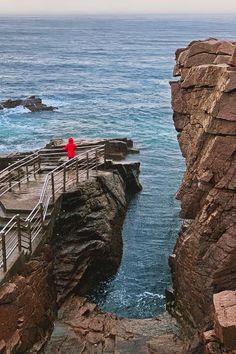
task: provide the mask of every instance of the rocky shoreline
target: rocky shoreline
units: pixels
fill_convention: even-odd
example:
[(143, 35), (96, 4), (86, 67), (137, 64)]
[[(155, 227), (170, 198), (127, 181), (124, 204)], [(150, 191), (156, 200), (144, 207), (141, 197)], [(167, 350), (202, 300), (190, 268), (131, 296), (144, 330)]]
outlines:
[(147, 319), (134, 319), (120, 318), (114, 314), (102, 312), (95, 304), (88, 303), (85, 297), (72, 296), (60, 308), (53, 332), (49, 341), (42, 351), (41, 354), (62, 353), (102, 353), (118, 353), (122, 354), (127, 353), (148, 354), (160, 353), (173, 354), (184, 353), (188, 351), (189, 347), (189, 342), (181, 339), (183, 337), (175, 319), (166, 312), (159, 316)]

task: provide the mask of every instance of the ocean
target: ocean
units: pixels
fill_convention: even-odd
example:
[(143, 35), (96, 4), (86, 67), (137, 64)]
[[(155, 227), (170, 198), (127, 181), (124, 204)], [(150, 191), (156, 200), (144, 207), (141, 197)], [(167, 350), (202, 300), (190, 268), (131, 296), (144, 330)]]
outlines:
[(58, 110), (54, 112), (31, 113), (25, 109), (21, 108), (0, 111), (0, 153), (28, 150), (41, 147), (51, 138), (72, 136), (84, 138), (103, 137), (131, 137), (140, 151), (139, 155), (129, 157), (128, 160), (141, 160), (141, 182), (144, 189), (131, 200), (123, 229), (124, 251), (122, 262), (116, 277), (100, 285), (89, 294), (89, 298), (99, 304), (102, 309), (116, 313), (122, 316), (143, 318), (157, 315), (165, 309), (164, 289), (171, 284), (168, 257), (174, 246), (180, 225), (179, 213), (180, 205), (175, 199), (175, 193), (180, 183), (185, 167), (179, 148), (172, 120), (171, 100), (169, 82), (172, 78), (175, 50), (186, 45), (192, 40), (210, 37), (236, 39), (236, 16), (230, 15), (160, 15), (134, 16), (122, 16), (12, 17), (0, 16), (0, 41), (1, 45), (0, 66), (0, 99), (15, 98), (23, 98), (32, 95), (38, 95), (48, 104), (57, 106)]

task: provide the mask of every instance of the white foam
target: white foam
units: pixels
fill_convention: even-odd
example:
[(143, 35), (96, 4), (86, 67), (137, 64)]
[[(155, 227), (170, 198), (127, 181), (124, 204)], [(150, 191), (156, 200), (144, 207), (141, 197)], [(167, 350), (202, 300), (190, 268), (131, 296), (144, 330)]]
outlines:
[(19, 106), (15, 108), (4, 108), (4, 109), (0, 111), (0, 115), (7, 116), (14, 114), (14, 115), (17, 114), (22, 114), (30, 112), (28, 109), (22, 106)]
[(165, 297), (164, 295), (156, 293), (152, 293), (152, 292), (145, 291), (143, 294), (144, 297), (151, 297), (155, 298), (164, 299)]
[(57, 107), (60, 108), (58, 107), (63, 107), (65, 105), (64, 101), (63, 101), (58, 98), (53, 98), (45, 96), (40, 96), (42, 99), (43, 104), (45, 104), (49, 106)]

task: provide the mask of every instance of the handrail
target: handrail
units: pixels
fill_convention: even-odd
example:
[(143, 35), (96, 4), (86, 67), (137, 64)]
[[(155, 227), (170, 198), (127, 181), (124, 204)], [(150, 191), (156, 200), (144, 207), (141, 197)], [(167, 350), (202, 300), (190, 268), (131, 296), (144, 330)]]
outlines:
[(11, 219), (4, 227), (0, 232), (0, 238), (2, 254), (0, 256), (0, 268), (3, 267), (3, 271), (6, 272), (7, 270), (7, 260), (15, 250), (17, 246), (19, 250), (19, 252), (21, 248), (20, 233), (21, 232), (12, 232), (14, 233), (9, 235), (12, 237), (8, 238), (9, 234), (15, 226), (19, 227), (19, 225), (20, 219), (18, 214), (14, 215)]
[[(17, 185), (20, 187), (21, 184), (26, 178), (28, 182), (29, 181), (29, 177), (32, 172), (34, 176), (35, 179), (37, 173), (40, 169), (40, 157), (38, 153), (34, 153), (19, 161), (18, 161), (14, 164), (9, 166), (2, 171), (0, 173), (0, 182), (2, 185), (0, 188), (1, 192), (0, 197), (13, 188)], [(30, 168), (32, 165), (34, 169), (30, 170)], [(36, 164), (38, 164), (38, 168), (36, 170)], [(25, 172), (23, 169), (25, 166)]]
[[(43, 204), (47, 189), (49, 185), (49, 180), (52, 175), (55, 177), (63, 171), (64, 167), (68, 167), (71, 169), (74, 165), (75, 167), (76, 162), (82, 161), (86, 157), (88, 153), (92, 153), (98, 150), (104, 149), (104, 145), (99, 145), (99, 146), (89, 150), (89, 151), (73, 158), (74, 159), (69, 160), (62, 164), (56, 167), (52, 172), (48, 173), (45, 179), (41, 194), (40, 195), (39, 201), (34, 208), (31, 213), (27, 218), (27, 220), (30, 220), (31, 216), (32, 215), (33, 215), (34, 210), (36, 210), (40, 204)], [(43, 218), (45, 219), (50, 200), (53, 195), (49, 195), (49, 202), (45, 205), (43, 205), (43, 213), (44, 217)], [(93, 168), (97, 166), (95, 164)], [(56, 175), (55, 171), (56, 172), (58, 173)], [(60, 190), (62, 187), (61, 185)]]
[(72, 161), (75, 161), (75, 159), (80, 157), (82, 155), (86, 155), (87, 152), (90, 153), (95, 150), (100, 148), (104, 148), (105, 147), (105, 143), (104, 145), (98, 145), (98, 147), (94, 147), (93, 149), (90, 149), (82, 154), (76, 156), (70, 160), (69, 160), (58, 166), (50, 173), (55, 173), (55, 172), (63, 167), (63, 166), (72, 164)]
[(12, 184), (13, 179), (10, 179), (4, 182), (9, 182), (9, 184), (8, 188), (5, 189), (0, 195), (0, 197), (4, 195), (6, 193), (12, 189), (16, 186), (18, 185), (18, 186), (25, 180), (29, 181), (29, 174), (32, 172), (34, 172), (34, 174), (40, 171), (40, 169), (36, 170), (35, 168), (34, 170), (28, 171), (29, 172), (25, 174), (27, 175), (21, 178), (22, 179), (18, 179), (15, 181), (16, 182)]
[[(89, 171), (94, 169), (98, 170), (98, 166), (102, 164), (105, 160), (105, 145), (100, 144), (90, 149), (58, 166), (51, 172), (46, 175), (38, 202), (28, 215), (26, 219), (21, 219), (18, 214), (13, 216), (0, 232), (0, 268), (3, 267), (3, 271), (7, 272), (7, 262), (9, 258), (16, 250), (18, 248), (19, 254), (23, 248), (32, 253), (33, 249), (33, 242), (37, 239), (42, 240), (38, 238), (39, 233), (43, 237), (45, 221), (48, 214), (48, 209), (51, 201), (53, 206), (57, 198), (72, 186), (77, 184), (84, 174), (88, 180), (89, 176)], [(98, 155), (102, 152), (103, 161), (98, 160), (102, 157)], [(70, 178), (68, 180), (68, 173)]]
[(48, 174), (45, 180), (44, 184), (40, 197), (40, 203), (43, 203), (44, 196), (46, 192), (47, 188), (49, 184), (49, 179), (53, 174), (54, 178), (59, 174), (60, 174), (65, 167), (69, 167), (70, 171), (73, 167), (76, 167), (76, 164), (79, 162), (83, 161), (83, 159), (87, 157), (87, 154), (95, 153), (96, 150), (102, 150), (102, 148), (104, 152), (104, 145), (99, 145), (99, 146), (89, 150), (89, 151), (79, 155), (55, 168), (52, 172)]
[(9, 171), (10, 168), (12, 172), (14, 169), (11, 168), (13, 167), (19, 163), (20, 162), (22, 163), (23, 161), (29, 159), (27, 158), (31, 158), (35, 155), (38, 155), (38, 152), (36, 152), (34, 153), (29, 155), (24, 158), (21, 159), (12, 164), (11, 164), (4, 169), (0, 171), (0, 175), (7, 171)]
[[(95, 148), (99, 146), (99, 147), (101, 146), (105, 146), (105, 142), (101, 142), (101, 144), (82, 145), (77, 146), (77, 150), (84, 150), (86, 149)], [(39, 150), (38, 151), (39, 155), (40, 154), (45, 151), (48, 152), (54, 150), (51, 148), (43, 148)], [(54, 149), (60, 151), (58, 152), (62, 152), (64, 151), (60, 149), (62, 149), (62, 145), (60, 146), (55, 146)], [(54, 154), (52, 153), (51, 153), (49, 154)]]
[(10, 224), (11, 226), (11, 224), (17, 217), (17, 215), (14, 215), (10, 220), (4, 227), (0, 232), (0, 233), (5, 232), (8, 228)]

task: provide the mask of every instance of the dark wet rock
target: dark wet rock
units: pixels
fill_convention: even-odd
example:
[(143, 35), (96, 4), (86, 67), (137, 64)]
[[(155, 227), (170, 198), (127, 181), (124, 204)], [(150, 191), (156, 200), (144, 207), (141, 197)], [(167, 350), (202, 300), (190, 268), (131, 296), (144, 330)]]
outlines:
[(110, 172), (103, 176), (98, 176), (96, 180), (81, 183), (76, 191), (68, 193), (63, 198), (60, 215), (57, 224), (55, 232), (55, 240), (56, 246), (55, 250), (54, 275), (58, 296), (58, 303), (63, 302), (66, 296), (73, 291), (84, 293), (90, 288), (95, 280), (104, 278), (116, 270), (120, 263), (122, 252), (122, 243), (121, 230), (127, 206), (126, 188), (121, 176)]
[(1, 106), (4, 108), (8, 108), (8, 109), (12, 108), (16, 108), (18, 106), (22, 105), (22, 101), (21, 99), (11, 100), (13, 99), (9, 99), (5, 101), (3, 101), (1, 102)]
[(126, 186), (128, 192), (130, 193), (134, 193), (138, 192), (142, 190), (142, 188), (141, 184), (139, 180), (140, 170), (140, 162), (123, 162), (121, 163), (117, 162), (113, 162), (109, 159), (102, 167), (102, 169), (106, 170), (110, 171), (109, 170), (113, 171), (114, 174), (116, 170), (117, 172), (122, 178)]
[(26, 108), (30, 110), (31, 112), (46, 111), (52, 111), (57, 108), (52, 106), (48, 106), (44, 104), (43, 104), (41, 99), (36, 97), (37, 96), (32, 96), (28, 98), (24, 100), (23, 99), (22, 105)]
[(50, 106), (48, 106), (41, 101), (43, 100), (35, 96), (30, 96), (29, 98), (23, 99), (18, 99), (14, 100), (10, 99), (3, 101), (0, 102), (0, 109), (6, 108), (9, 109), (15, 108), (19, 106), (22, 106), (28, 109), (32, 112), (45, 111), (52, 111), (56, 109), (56, 107)]

